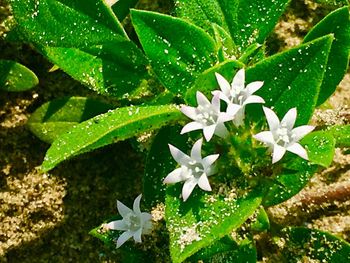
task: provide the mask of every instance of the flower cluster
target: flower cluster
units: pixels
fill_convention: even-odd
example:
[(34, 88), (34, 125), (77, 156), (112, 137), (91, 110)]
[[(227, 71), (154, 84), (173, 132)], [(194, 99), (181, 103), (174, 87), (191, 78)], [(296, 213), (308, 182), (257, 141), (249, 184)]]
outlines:
[[(216, 90), (212, 92), (213, 97), (211, 103), (202, 92), (197, 91), (196, 96), (198, 107), (191, 107), (185, 105), (181, 107), (181, 112), (194, 121), (185, 125), (181, 131), (181, 134), (196, 130), (203, 130), (204, 139), (209, 142), (215, 134), (223, 139), (229, 135), (228, 129), (225, 125), (226, 122), (231, 122), (238, 128), (244, 125), (245, 113), (245, 108), (247, 104), (257, 103), (261, 104), (265, 102), (263, 98), (253, 94), (257, 91), (265, 84), (261, 81), (257, 81), (249, 83), (245, 86), (245, 71), (242, 69), (235, 75), (231, 84), (219, 73), (215, 74), (220, 90)], [(278, 162), (284, 155), (286, 151), (292, 152), (307, 160), (308, 158), (306, 150), (298, 143), (300, 139), (313, 130), (314, 126), (304, 125), (293, 129), (297, 116), (297, 111), (295, 107), (288, 111), (281, 121), (275, 113), (267, 107), (263, 108), (270, 130), (261, 132), (252, 137), (263, 143), (272, 151), (272, 163)], [(197, 184), (202, 190), (211, 191), (211, 187), (209, 183), (208, 177), (216, 173), (216, 169), (214, 163), (218, 158), (218, 154), (210, 155), (204, 158), (201, 155), (201, 150), (203, 139), (199, 139), (193, 146), (190, 157), (172, 145), (169, 144), (171, 154), (180, 167), (169, 173), (163, 182), (170, 183), (184, 182), (182, 190), (182, 199), (186, 201)], [(225, 111), (221, 111), (221, 100), (226, 104)]]
[[(209, 142), (215, 134), (224, 139), (230, 134), (224, 123), (231, 122), (237, 129), (244, 125), (245, 113), (245, 108), (247, 104), (257, 103), (261, 104), (265, 102), (263, 98), (253, 94), (263, 86), (263, 81), (257, 81), (250, 83), (245, 86), (245, 72), (242, 68), (236, 74), (231, 84), (222, 76), (217, 73), (215, 74), (220, 90), (216, 90), (212, 92), (213, 97), (210, 102), (203, 93), (197, 91), (196, 96), (198, 107), (182, 106), (180, 111), (194, 121), (185, 125), (181, 131), (182, 134), (196, 130), (203, 130), (204, 139)], [(185, 202), (189, 197), (196, 186), (205, 191), (211, 191), (211, 187), (209, 182), (208, 177), (218, 172), (214, 164), (219, 157), (219, 154), (213, 154), (202, 158), (202, 150), (203, 138), (200, 138), (194, 143), (189, 156), (174, 146), (169, 144), (170, 153), (179, 166), (167, 175), (163, 182), (169, 184), (184, 182), (182, 190), (182, 197)], [(295, 128), (294, 127), (297, 116), (297, 112), (296, 108), (290, 109), (280, 121), (277, 115), (270, 108), (264, 107), (263, 108), (270, 131), (263, 131), (252, 136), (257, 140), (264, 143), (272, 152), (272, 163), (278, 162), (284, 155), (288, 151), (293, 153), (307, 160), (308, 158), (306, 150), (298, 143), (300, 139), (313, 130), (313, 126), (306, 125)], [(129, 239), (133, 238), (135, 242), (141, 242), (141, 235), (149, 233), (152, 229), (151, 214), (145, 212), (141, 212), (140, 207), (141, 194), (134, 200), (133, 209), (128, 208), (122, 203), (117, 201), (118, 212), (123, 218), (120, 220), (110, 222), (104, 226), (110, 230), (115, 230), (124, 231), (119, 237), (116, 242), (118, 248)], [(226, 104), (225, 111), (222, 111), (221, 103), (222, 101)]]

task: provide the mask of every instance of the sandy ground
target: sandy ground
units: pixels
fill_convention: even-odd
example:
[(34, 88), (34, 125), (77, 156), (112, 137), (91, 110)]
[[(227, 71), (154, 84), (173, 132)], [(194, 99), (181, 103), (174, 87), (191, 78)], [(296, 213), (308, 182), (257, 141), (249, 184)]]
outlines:
[[(143, 168), (143, 155), (135, 152), (127, 142), (119, 143), (72, 160), (63, 164), (48, 174), (41, 174), (38, 169), (49, 146), (39, 140), (29, 132), (25, 125), (30, 114), (43, 103), (56, 98), (69, 95), (96, 96), (60, 71), (48, 73), (51, 65), (26, 45), (16, 45), (0, 41), (0, 59), (14, 59), (33, 69), (40, 79), (40, 84), (35, 90), (17, 94), (0, 92), (0, 262), (118, 262), (118, 257), (110, 253), (100, 241), (87, 235), (90, 229), (100, 224), (102, 220), (116, 213), (116, 199), (129, 204), (140, 191), (140, 184)], [(314, 205), (306, 213), (304, 207), (308, 197), (316, 197), (315, 189), (327, 189), (350, 181), (349, 158), (343, 154), (339, 148), (333, 166), (315, 176), (303, 192), (286, 203), (268, 210), (276, 222), (300, 225), (304, 224), (333, 232), (349, 240), (350, 230), (349, 195), (342, 201), (332, 201)], [(280, 22), (270, 40), (271, 46), (270, 52), (276, 52), (300, 43), (302, 36), (325, 14), (329, 12), (329, 8), (316, 5), (309, 1), (300, 1), (293, 1), (291, 7)], [(327, 123), (332, 121), (345, 122), (349, 121), (346, 117), (350, 103), (350, 75), (347, 74), (339, 89), (330, 101), (335, 109), (318, 111), (315, 117), (315, 121)], [(0, 35), (5, 31), (1, 23), (8, 14), (4, 2), (0, 0)], [(168, 8), (154, 4), (151, 9)]]

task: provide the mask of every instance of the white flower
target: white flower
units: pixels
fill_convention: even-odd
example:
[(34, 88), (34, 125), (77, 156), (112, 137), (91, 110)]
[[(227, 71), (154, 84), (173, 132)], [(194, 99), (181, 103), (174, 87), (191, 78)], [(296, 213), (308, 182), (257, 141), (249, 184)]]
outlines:
[(270, 131), (264, 131), (252, 136), (256, 139), (268, 145), (273, 151), (273, 156), (272, 163), (276, 163), (282, 158), (286, 151), (289, 151), (300, 156), (308, 161), (307, 151), (297, 142), (307, 134), (311, 132), (314, 128), (313, 126), (305, 125), (294, 128), (293, 127), (295, 123), (297, 115), (297, 111), (296, 108), (292, 108), (286, 113), (281, 122), (279, 120), (278, 116), (270, 109), (266, 107), (263, 107), (264, 112), (270, 129)]
[(133, 206), (133, 210), (132, 210), (119, 201), (117, 201), (117, 208), (119, 213), (123, 219), (110, 222), (105, 225), (108, 229), (115, 230), (126, 231), (121, 234), (117, 240), (117, 248), (124, 244), (128, 239), (130, 239), (132, 236), (135, 242), (141, 242), (141, 235), (146, 234), (150, 232), (152, 228), (152, 218), (151, 214), (144, 212), (140, 212), (140, 202), (142, 195), (139, 195), (134, 201)]
[(220, 100), (218, 95), (213, 97), (211, 102), (205, 97), (206, 96), (197, 90), (196, 96), (198, 105), (197, 108), (192, 107), (183, 105), (181, 108), (182, 113), (183, 113), (194, 121), (189, 123), (185, 125), (181, 131), (181, 134), (183, 134), (194, 130), (203, 129), (204, 136), (208, 142), (212, 137), (215, 134), (223, 138), (228, 135), (228, 131), (224, 124), (224, 123), (233, 119), (233, 115), (238, 111), (239, 107), (232, 107), (231, 112), (229, 113), (220, 112)]
[(210, 176), (216, 173), (216, 169), (212, 164), (216, 161), (219, 156), (219, 154), (210, 155), (202, 159), (201, 150), (203, 139), (199, 139), (193, 146), (191, 152), (191, 156), (187, 155), (175, 147), (169, 144), (170, 151), (173, 157), (176, 161), (181, 166), (170, 173), (167, 176), (164, 180), (164, 183), (175, 183), (185, 181), (182, 190), (182, 196), (184, 201), (186, 201), (192, 192), (194, 188), (197, 184), (202, 189), (206, 191), (211, 191), (211, 187), (208, 180), (208, 176)]
[(250, 83), (245, 87), (245, 69), (240, 69), (234, 77), (231, 84), (221, 75), (219, 73), (215, 73), (217, 81), (220, 87), (221, 91), (213, 91), (213, 95), (218, 94), (221, 100), (224, 100), (227, 104), (227, 112), (232, 113), (232, 108), (236, 108), (239, 104), (239, 111), (234, 115), (233, 123), (237, 126), (242, 125), (244, 120), (245, 107), (247, 104), (258, 103), (265, 103), (264, 99), (259, 96), (253, 94), (263, 86), (263, 81), (257, 81)]
[(120, 0), (105, 0), (106, 4), (111, 7)]

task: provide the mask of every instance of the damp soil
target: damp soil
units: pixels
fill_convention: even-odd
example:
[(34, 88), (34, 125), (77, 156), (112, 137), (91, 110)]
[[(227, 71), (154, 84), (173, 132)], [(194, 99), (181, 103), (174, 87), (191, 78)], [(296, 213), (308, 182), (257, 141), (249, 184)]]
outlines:
[[(116, 214), (116, 199), (130, 205), (141, 189), (141, 180), (143, 172), (144, 155), (133, 148), (130, 142), (121, 142), (78, 157), (60, 165), (50, 173), (40, 173), (39, 167), (49, 146), (30, 133), (26, 126), (27, 119), (34, 110), (47, 101), (64, 96), (85, 96), (94, 97), (98, 96), (60, 71), (49, 72), (52, 65), (28, 45), (10, 43), (0, 39), (0, 59), (10, 59), (15, 60), (31, 68), (39, 77), (40, 83), (34, 90), (20, 93), (0, 92), (0, 262), (120, 262), (118, 255), (109, 250), (100, 241), (87, 234), (90, 230), (100, 224), (103, 220)], [(304, 190), (287, 202), (269, 209), (269, 214), (275, 222), (290, 225), (304, 225), (329, 231), (350, 241), (350, 164), (349, 155), (344, 155), (344, 149), (337, 149), (332, 167), (316, 174)], [(335, 7), (317, 4), (308, 0), (294, 0), (286, 13), (281, 19), (268, 41), (270, 54), (298, 45), (310, 28)], [(349, 123), (350, 87), (350, 73), (348, 73), (329, 102), (330, 107), (316, 111), (313, 121), (323, 125)], [(172, 11), (168, 1), (141, 1), (140, 7), (168, 13)], [(3, 22), (11, 15), (5, 2), (0, 0), (0, 38), (7, 30)], [(328, 196), (337, 187), (348, 189)], [(262, 259), (265, 262), (273, 262), (273, 256)]]

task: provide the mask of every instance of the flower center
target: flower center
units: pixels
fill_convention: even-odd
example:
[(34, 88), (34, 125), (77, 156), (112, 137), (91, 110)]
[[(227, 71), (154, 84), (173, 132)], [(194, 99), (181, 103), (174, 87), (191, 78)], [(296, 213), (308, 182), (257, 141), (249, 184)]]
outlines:
[(291, 138), (289, 132), (289, 131), (286, 127), (282, 126), (283, 127), (279, 127), (276, 132), (277, 138), (276, 138), (277, 143), (281, 143), (280, 142), (284, 145), (289, 144), (291, 140), (290, 140)]
[(237, 88), (233, 90), (231, 90), (231, 102), (239, 105), (243, 105), (243, 104), (246, 99), (246, 92), (243, 90), (245, 89)]
[(196, 121), (206, 126), (209, 126), (216, 123), (218, 117), (217, 114), (210, 105), (203, 106), (199, 105), (197, 109), (201, 112), (198, 113)]
[(124, 217), (125, 221), (125, 223), (128, 227), (130, 231), (134, 231), (134, 232), (138, 230), (141, 226), (141, 221), (140, 217), (138, 217), (135, 213), (131, 212)]
[(189, 162), (189, 166), (188, 167), (191, 171), (192, 176), (193, 176), (198, 179), (201, 176), (205, 173), (204, 168), (202, 164), (195, 161), (195, 160), (191, 160), (193, 161)]

